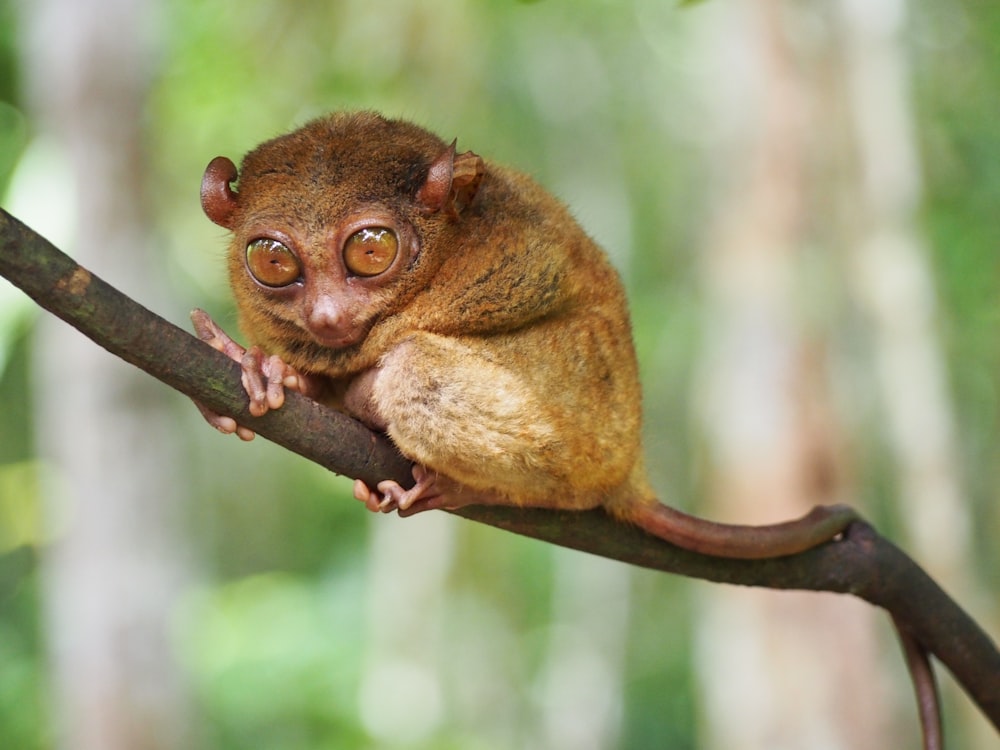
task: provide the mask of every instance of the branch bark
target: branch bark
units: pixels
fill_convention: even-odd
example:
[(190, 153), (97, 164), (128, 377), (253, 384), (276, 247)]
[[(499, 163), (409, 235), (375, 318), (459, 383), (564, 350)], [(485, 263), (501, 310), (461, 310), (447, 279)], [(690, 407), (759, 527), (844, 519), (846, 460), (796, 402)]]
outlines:
[[(1000, 652), (988, 635), (914, 561), (865, 523), (854, 523), (843, 539), (797, 555), (754, 561), (717, 558), (682, 550), (615, 521), (601, 511), (565, 512), (526, 508), (470, 507), (455, 512), (463, 517), (537, 539), (635, 565), (720, 583), (853, 594), (883, 609), (953, 673), (954, 678), (1000, 731)], [(240, 381), (240, 367), (190, 334), (149, 311), (85, 269), (0, 208), (0, 273), (44, 308), (70, 324), (104, 348), (215, 411), (229, 414), (270, 440), (330, 470), (372, 484), (389, 477), (405, 485), (411, 484), (410, 466), (385, 437), (373, 433), (356, 421), (290, 392), (283, 408), (259, 418), (251, 417)]]

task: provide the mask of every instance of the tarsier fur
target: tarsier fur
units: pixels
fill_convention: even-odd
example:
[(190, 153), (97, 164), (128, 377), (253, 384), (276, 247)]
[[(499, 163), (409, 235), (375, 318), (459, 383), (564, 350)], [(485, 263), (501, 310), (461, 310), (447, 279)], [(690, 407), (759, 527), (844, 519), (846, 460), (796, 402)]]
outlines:
[[(281, 405), (282, 387), (294, 387), (385, 432), (416, 466), (417, 486), (407, 491), (392, 482), (356, 487), (356, 495), (373, 510), (410, 512), (479, 502), (578, 510), (599, 507), (670, 542), (699, 552), (734, 557), (768, 557), (798, 552), (836, 537), (856, 516), (842, 506), (821, 507), (799, 520), (773, 526), (733, 526), (696, 519), (659, 503), (647, 481), (641, 446), (641, 394), (624, 289), (605, 254), (582, 230), (563, 205), (526, 176), (451, 146), (419, 126), (369, 113), (329, 115), (248, 152), (239, 171), (225, 156), (215, 159), (204, 173), (201, 204), (209, 218), (234, 233), (227, 262), (242, 329), (254, 346), (245, 352), (199, 311), (194, 320), (202, 337), (242, 362), (254, 414)], [(352, 271), (344, 248), (368, 227), (394, 234), (397, 254), (371, 276)], [(248, 250), (259, 239), (273, 253), (277, 241), (289, 251), (269, 260), (280, 270), (293, 264), (278, 286), (263, 283), (250, 272)], [(222, 430), (253, 434), (223, 417), (207, 415)]]
[[(199, 309), (191, 315), (201, 338), (241, 363), (252, 415), (280, 407), (288, 387), (342, 410), (386, 434), (414, 464), (415, 485), (408, 490), (389, 480), (373, 488), (356, 481), (354, 495), (373, 511), (408, 513), (486, 503), (582, 510), (598, 507), (671, 543), (696, 552), (736, 558), (765, 558), (796, 553), (837, 538), (857, 516), (848, 506), (820, 506), (796, 521), (767, 526), (718, 525), (659, 504), (646, 478), (641, 450), (641, 396), (626, 300), (620, 280), (604, 254), (557, 201), (527, 176), (463, 152), (416, 125), (367, 113), (330, 115), (259, 146), (245, 156), (240, 170), (225, 156), (212, 160), (203, 177), (201, 199), (207, 217), (233, 232), (227, 264), (243, 330), (253, 345), (244, 350)], [(941, 748), (940, 710), (925, 651), (901, 630), (917, 692), (926, 750)], [(207, 420), (221, 430), (252, 438), (251, 429), (202, 408)]]

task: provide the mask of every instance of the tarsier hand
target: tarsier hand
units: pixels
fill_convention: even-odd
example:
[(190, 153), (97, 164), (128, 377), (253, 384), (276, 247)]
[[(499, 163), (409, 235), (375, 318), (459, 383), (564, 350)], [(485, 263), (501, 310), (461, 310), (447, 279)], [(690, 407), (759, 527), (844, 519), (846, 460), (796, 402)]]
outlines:
[[(258, 347), (244, 348), (223, 331), (207, 313), (196, 308), (191, 314), (193, 326), (199, 338), (241, 365), (243, 385), (249, 399), (249, 410), (253, 416), (263, 416), (268, 410), (280, 408), (284, 402), (286, 388), (305, 393), (306, 379), (276, 355), (267, 355)], [(196, 405), (209, 424), (225, 434), (236, 434), (244, 441), (253, 440), (255, 432), (237, 423), (233, 418), (216, 413), (196, 401)]]

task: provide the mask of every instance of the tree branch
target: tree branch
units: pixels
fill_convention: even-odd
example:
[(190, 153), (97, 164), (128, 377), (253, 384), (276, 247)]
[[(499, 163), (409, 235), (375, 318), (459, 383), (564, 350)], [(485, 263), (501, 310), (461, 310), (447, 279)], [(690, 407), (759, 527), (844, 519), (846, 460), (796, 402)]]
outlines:
[[(797, 555), (756, 561), (716, 558), (683, 550), (614, 520), (601, 511), (572, 512), (485, 506), (464, 508), (455, 513), (466, 518), (531, 537), (635, 565), (716, 582), (781, 589), (795, 589), (852, 594), (888, 611), (899, 625), (945, 665), (992, 723), (1000, 730), (1000, 653), (987, 634), (910, 558), (864, 523), (853, 524), (843, 539)], [(238, 365), (186, 332), (144, 308), (73, 261), (0, 208), (0, 272), (43, 307), (72, 325), (101, 346), (217, 412), (228, 414), (265, 437), (337, 473), (364, 480), (371, 485), (388, 478), (411, 485), (410, 465), (384, 437), (373, 433), (356, 421), (291, 392), (284, 407), (257, 419), (249, 414)]]

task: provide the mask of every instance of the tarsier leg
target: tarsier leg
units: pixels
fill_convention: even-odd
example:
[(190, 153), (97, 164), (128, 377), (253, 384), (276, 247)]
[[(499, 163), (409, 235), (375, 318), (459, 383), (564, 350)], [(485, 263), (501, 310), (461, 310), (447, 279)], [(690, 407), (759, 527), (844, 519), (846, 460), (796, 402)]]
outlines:
[(346, 411), (374, 429), (386, 431), (403, 454), (414, 460), (416, 485), (407, 491), (394, 482), (381, 482), (375, 487), (357, 487), (356, 496), (371, 509), (381, 511), (400, 510), (404, 516), (433, 508), (454, 508), (475, 504), (511, 504), (514, 496), (520, 504), (533, 505), (527, 498), (539, 497), (542, 505), (563, 507), (574, 498), (551, 469), (560, 437), (547, 419), (545, 408), (536, 403), (534, 393), (518, 375), (480, 356), (472, 344), (429, 334), (417, 334), (405, 340), (383, 357), (379, 367), (355, 376), (343, 397)]

